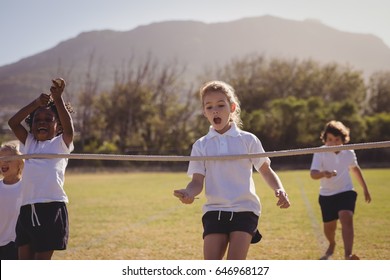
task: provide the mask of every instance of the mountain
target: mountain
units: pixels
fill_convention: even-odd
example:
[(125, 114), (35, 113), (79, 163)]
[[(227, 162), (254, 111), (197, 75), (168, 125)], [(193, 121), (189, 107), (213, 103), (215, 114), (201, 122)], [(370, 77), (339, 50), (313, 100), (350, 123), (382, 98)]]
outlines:
[(68, 80), (68, 92), (77, 92), (86, 74), (91, 56), (95, 66), (101, 73), (100, 85), (107, 89), (112, 83), (115, 71), (125, 69), (131, 59), (139, 62), (144, 61), (150, 54), (160, 64), (176, 62), (187, 67), (186, 74), (187, 79), (193, 79), (207, 67), (222, 66), (233, 59), (255, 54), (283, 58), (313, 59), (323, 63), (336, 62), (340, 64), (347, 64), (357, 70), (361, 70), (368, 76), (375, 71), (390, 70), (390, 50), (381, 39), (369, 34), (359, 34), (340, 31), (313, 20), (297, 21), (283, 19), (271, 16), (246, 18), (235, 21), (209, 24), (193, 21), (169, 21), (140, 26), (132, 30), (123, 32), (108, 30), (85, 32), (74, 38), (61, 42), (55, 47), (11, 64), (0, 67), (0, 104), (8, 106), (20, 106), (38, 95), (41, 91), (50, 86), (50, 78), (60, 75)]

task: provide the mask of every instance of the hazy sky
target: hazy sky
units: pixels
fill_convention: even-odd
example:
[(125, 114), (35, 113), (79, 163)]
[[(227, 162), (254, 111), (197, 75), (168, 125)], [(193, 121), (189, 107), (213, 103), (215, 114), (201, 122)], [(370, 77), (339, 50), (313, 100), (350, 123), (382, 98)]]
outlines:
[(390, 0), (60, 0), (0, 0), (0, 66), (11, 63), (51, 48), (60, 42), (77, 36), (80, 32), (108, 29), (120, 31), (128, 31), (140, 25), (169, 20), (196, 20), (208, 23), (229, 21), (247, 17), (270, 15), (293, 20), (316, 19), (327, 25), (342, 31), (371, 34), (378, 36), (390, 47)]

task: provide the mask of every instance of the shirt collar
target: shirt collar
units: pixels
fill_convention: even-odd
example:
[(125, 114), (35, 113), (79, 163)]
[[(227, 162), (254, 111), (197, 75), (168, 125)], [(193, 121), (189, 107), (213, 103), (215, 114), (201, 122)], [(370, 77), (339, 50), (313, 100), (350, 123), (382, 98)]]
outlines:
[(231, 123), (231, 127), (229, 130), (222, 134), (218, 133), (212, 126), (210, 126), (208, 134), (206, 136), (207, 139), (210, 139), (214, 137), (218, 137), (227, 136), (236, 137), (240, 135), (240, 130), (234, 122)]
[[(347, 152), (347, 150), (339, 150), (338, 153), (334, 152), (327, 152), (329, 153), (337, 155), (337, 154), (341, 154)], [(331, 146), (323, 145), (320, 147), (333, 147)]]

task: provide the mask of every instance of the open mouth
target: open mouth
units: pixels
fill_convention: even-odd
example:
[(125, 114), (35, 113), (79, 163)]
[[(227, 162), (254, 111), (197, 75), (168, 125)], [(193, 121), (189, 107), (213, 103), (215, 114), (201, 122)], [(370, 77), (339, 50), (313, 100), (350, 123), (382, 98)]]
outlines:
[(1, 168), (2, 173), (6, 173), (9, 169), (9, 167), (4, 166), (2, 167)]
[(42, 132), (47, 132), (48, 131), (47, 128), (41, 127), (40, 127), (37, 129), (39, 133)]
[(221, 124), (222, 120), (221, 118), (217, 117), (213, 119), (213, 122), (218, 125), (219, 124)]

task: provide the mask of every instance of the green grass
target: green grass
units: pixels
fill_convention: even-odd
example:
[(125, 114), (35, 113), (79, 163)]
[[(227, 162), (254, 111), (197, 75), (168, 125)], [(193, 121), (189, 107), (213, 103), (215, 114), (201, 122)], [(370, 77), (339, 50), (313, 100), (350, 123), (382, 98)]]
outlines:
[[(203, 192), (193, 205), (182, 205), (172, 194), (174, 189), (185, 187), (189, 180), (185, 173), (172, 173), (131, 172), (125, 173), (67, 174), (65, 185), (70, 201), (68, 207), (70, 218), (70, 238), (67, 251), (55, 251), (54, 259), (125, 260), (172, 260), (203, 259), (203, 242), (202, 238), (201, 211), (204, 200)], [(322, 231), (322, 224), (319, 207), (317, 202), (319, 181), (311, 180), (307, 171), (277, 171), (289, 195), (292, 205), (289, 209), (280, 209), (275, 206), (276, 200), (270, 188), (266, 186), (259, 174), (254, 175), (257, 191), (262, 201), (263, 209), (259, 227), (264, 239), (251, 247), (247, 259), (291, 260), (303, 260), (318, 259), (327, 247)], [(361, 187), (355, 182), (358, 199), (354, 219), (355, 235), (354, 252), (363, 259), (390, 260), (390, 207), (387, 201), (390, 197), (390, 169), (368, 169), (363, 171), (373, 200), (370, 204), (365, 203)], [(340, 224), (336, 234), (337, 247), (333, 259), (343, 259), (343, 247), (341, 237)]]

